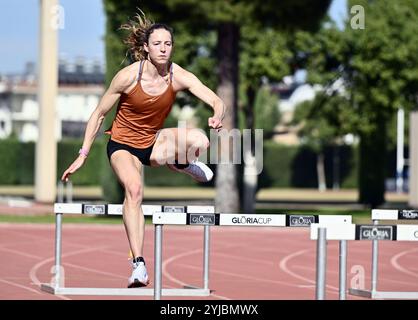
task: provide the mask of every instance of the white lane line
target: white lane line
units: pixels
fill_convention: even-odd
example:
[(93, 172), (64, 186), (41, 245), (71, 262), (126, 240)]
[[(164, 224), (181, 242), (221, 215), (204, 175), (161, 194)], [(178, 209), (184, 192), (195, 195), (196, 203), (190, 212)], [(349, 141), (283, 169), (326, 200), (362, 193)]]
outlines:
[[(172, 281), (173, 282), (178, 284), (182, 286), (190, 286), (190, 284), (187, 284), (178, 279), (170, 274), (168, 270), (168, 265), (176, 260), (177, 260), (186, 256), (192, 255), (194, 254), (201, 253), (204, 251), (201, 249), (194, 249), (196, 250), (189, 251), (185, 253), (181, 253), (173, 256), (168, 259), (165, 260), (162, 265), (162, 271), (165, 277)], [(233, 299), (227, 297), (211, 293), (210, 295), (217, 298), (224, 300), (231, 300)], [(198, 268), (196, 269), (202, 270), (202, 268)]]
[(412, 248), (414, 249), (405, 250), (399, 253), (392, 257), (390, 261), (391, 261), (392, 266), (399, 271), (409, 275), (413, 277), (418, 278), (418, 273), (414, 272), (411, 271), (400, 265), (399, 260), (401, 257), (412, 252), (418, 251), (418, 248)]
[[(283, 257), (280, 261), (279, 266), (281, 270), (290, 275), (300, 280), (308, 282), (310, 284), (316, 285), (316, 281), (305, 277), (298, 274), (292, 271), (287, 265), (290, 260), (296, 257), (304, 254), (309, 252), (311, 250), (300, 250)], [(338, 288), (330, 285), (326, 285), (326, 287), (330, 289), (332, 293), (332, 291), (337, 291), (338, 293), (339, 289)]]
[(12, 253), (16, 255), (20, 255), (25, 257), (33, 259), (37, 259), (38, 260), (43, 258), (41, 257), (26, 253), (16, 250), (3, 247), (0, 247), (0, 250), (3, 251)]
[(42, 294), (39, 291), (29, 287), (13, 282), (8, 281), (3, 279), (0, 279), (0, 283), (1, 282), (14, 286), (27, 290), (33, 293), (40, 294)]

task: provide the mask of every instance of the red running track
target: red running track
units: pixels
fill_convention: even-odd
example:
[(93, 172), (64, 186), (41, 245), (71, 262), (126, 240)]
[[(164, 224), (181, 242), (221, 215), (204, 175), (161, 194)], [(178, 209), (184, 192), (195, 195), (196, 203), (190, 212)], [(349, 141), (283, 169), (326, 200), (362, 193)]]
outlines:
[[(195, 299), (271, 300), (288, 299), (315, 299), (315, 268), (316, 242), (309, 239), (309, 228), (284, 228), (214, 227), (211, 231), (210, 287), (212, 295)], [(57, 296), (40, 291), (39, 284), (51, 281), (52, 275), (51, 271), (54, 261), (54, 224), (7, 224), (0, 224), (0, 299), (152, 299), (152, 297)], [(65, 275), (65, 285), (69, 287), (126, 287), (131, 268), (128, 259), (128, 246), (123, 225), (95, 225), (63, 224), (63, 264)], [(202, 265), (203, 227), (165, 226), (163, 240), (163, 288), (181, 288), (185, 285), (202, 286)], [(403, 291), (418, 291), (418, 247), (416, 242), (380, 242), (378, 290)], [(366, 288), (370, 288), (371, 241), (350, 241), (348, 245), (347, 285), (361, 285), (363, 280)], [(328, 250), (326, 299), (338, 299), (338, 241), (328, 241)], [(153, 225), (146, 225), (145, 254), (152, 287), (153, 273)], [(165, 299), (193, 299), (189, 297), (161, 297)], [(346, 299), (362, 299), (348, 295)], [(360, 276), (364, 270), (364, 279)]]

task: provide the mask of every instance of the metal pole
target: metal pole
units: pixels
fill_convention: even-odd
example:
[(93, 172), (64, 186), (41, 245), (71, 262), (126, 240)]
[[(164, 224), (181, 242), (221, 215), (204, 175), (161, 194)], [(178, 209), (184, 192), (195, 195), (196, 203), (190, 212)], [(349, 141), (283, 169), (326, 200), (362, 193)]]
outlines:
[(346, 277), (347, 255), (347, 241), (345, 240), (340, 240), (339, 245), (339, 295), (339, 299), (341, 300), (345, 300), (346, 298)]
[(326, 245), (326, 228), (318, 228), (317, 250), (316, 275), (316, 300), (325, 300), (326, 273), (326, 262), (327, 256), (326, 258), (327, 252)]
[(206, 225), (204, 227), (204, 262), (203, 260), (204, 268), (203, 279), (204, 289), (209, 289), (209, 260), (210, 236), (210, 226)]
[(62, 213), (56, 213), (56, 219), (55, 240), (55, 285), (54, 283), (55, 288), (59, 288), (60, 286), (61, 274), (61, 266), (62, 234)]
[(404, 180), (403, 182), (404, 158), (404, 109), (400, 108), (397, 113), (397, 150), (396, 173), (396, 189), (397, 193), (403, 193), (403, 188)]
[(58, 183), (57, 199), (58, 203), (63, 203), (64, 201), (64, 185), (62, 181), (60, 180)]
[(408, 177), (409, 185), (409, 192), (408, 203), (410, 207), (418, 207), (418, 110), (410, 112), (410, 116), (409, 145), (410, 150), (409, 155), (409, 179)]
[(66, 184), (66, 202), (68, 203), (72, 203), (73, 201), (72, 202), (73, 196), (73, 184), (71, 180), (69, 180)]
[[(376, 292), (377, 290), (377, 283), (378, 263), (378, 240), (372, 240), (372, 277), (371, 290), (372, 292)], [(372, 224), (376, 225), (378, 224), (378, 220), (374, 220)]]
[(155, 228), (155, 234), (154, 253), (155, 259), (154, 264), (155, 262), (154, 271), (154, 299), (156, 300), (160, 300), (161, 298), (162, 286), (162, 225), (156, 223)]

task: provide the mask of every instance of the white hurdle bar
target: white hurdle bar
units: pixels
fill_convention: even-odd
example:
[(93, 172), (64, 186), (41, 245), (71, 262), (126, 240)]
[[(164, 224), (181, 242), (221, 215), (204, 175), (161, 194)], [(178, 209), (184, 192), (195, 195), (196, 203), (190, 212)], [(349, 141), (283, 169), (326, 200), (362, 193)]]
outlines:
[[(349, 290), (349, 294), (359, 296), (370, 298), (381, 298), (384, 296), (390, 295), (390, 298), (396, 298), (396, 295), (403, 299), (404, 295), (403, 293), (396, 294), (392, 292), (386, 293), (383, 291), (378, 291), (378, 249), (378, 240), (372, 240), (372, 257), (371, 280), (371, 286), (370, 290), (366, 290), (351, 288)], [(418, 210), (400, 210), (378, 209), (372, 209), (372, 220), (374, 225), (379, 225), (379, 220), (418, 220)]]
[[(99, 288), (77, 287), (69, 287), (61, 286), (61, 276), (60, 272), (61, 268), (62, 244), (62, 218), (63, 214), (79, 214), (102, 215), (122, 215), (122, 205), (116, 204), (99, 204), (65, 203), (54, 203), (54, 212), (56, 215), (55, 248), (54, 283), (48, 284), (41, 284), (41, 290), (52, 294), (63, 295), (102, 295), (125, 296), (154, 296), (154, 288)], [(209, 265), (209, 244), (210, 226), (204, 226), (204, 243), (203, 280), (204, 288), (199, 288), (189, 287), (185, 288), (173, 289), (166, 288), (161, 290), (161, 294), (165, 296), (210, 296), (209, 281), (209, 273), (208, 269)], [(144, 216), (151, 216), (156, 212), (164, 212), (168, 214), (174, 214), (180, 212), (202, 213), (207, 214), (214, 213), (214, 206), (194, 206), (196, 205), (180, 206), (141, 205)], [(158, 264), (155, 260), (155, 265), (161, 264), (161, 259)], [(157, 272), (162, 272), (160, 268)], [(161, 246), (160, 242), (157, 246)]]
[(161, 260), (162, 254), (162, 225), (219, 226), (240, 226), (263, 227), (308, 227), (313, 224), (319, 223), (319, 225), (340, 224), (352, 224), (352, 215), (300, 215), (278, 214), (246, 214), (224, 213), (189, 213), (183, 212), (169, 213), (162, 212), (153, 214), (153, 223), (155, 226), (155, 243), (159, 245), (155, 246), (155, 264), (154, 283), (154, 300), (161, 300), (162, 290)]
[[(317, 251), (317, 274), (325, 274), (326, 270), (326, 240), (337, 240), (341, 241), (354, 240), (363, 240), (380, 241), (384, 240), (395, 241), (418, 241), (418, 225), (372, 225), (338, 224), (332, 224), (325, 226), (318, 224), (312, 224), (310, 236), (312, 240), (317, 240), (319, 248), (320, 243), (325, 244), (325, 254)], [(371, 295), (355, 294), (365, 297), (383, 299), (418, 299), (418, 292), (400, 292), (376, 291)], [(325, 288), (326, 282), (325, 277), (317, 277), (316, 284), (319, 297), (325, 297)], [(346, 252), (338, 258), (341, 265), (341, 259), (346, 260)], [(350, 289), (350, 294), (352, 290), (363, 291), (366, 290)]]

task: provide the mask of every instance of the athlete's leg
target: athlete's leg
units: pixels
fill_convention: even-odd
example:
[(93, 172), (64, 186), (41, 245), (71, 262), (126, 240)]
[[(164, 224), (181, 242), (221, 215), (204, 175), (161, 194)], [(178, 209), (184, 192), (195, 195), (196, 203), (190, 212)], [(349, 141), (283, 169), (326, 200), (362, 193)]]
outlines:
[(213, 176), (213, 173), (207, 165), (197, 160), (198, 156), (209, 147), (209, 141), (205, 134), (200, 130), (196, 129), (176, 128), (169, 128), (161, 130), (151, 154), (150, 161), (152, 166), (157, 166), (166, 165), (172, 170), (188, 174), (197, 181), (202, 182), (207, 182), (211, 180)]
[(195, 160), (202, 153), (208, 149), (209, 145), (209, 141), (206, 135), (202, 131), (197, 129), (177, 128), (167, 128), (160, 131), (154, 146), (150, 158), (151, 166), (158, 166), (175, 163), (175, 161), (180, 164), (188, 164)]
[(143, 257), (144, 228), (145, 228), (144, 216), (140, 205), (143, 197), (143, 190), (141, 174), (141, 169), (142, 165), (138, 158), (134, 156), (126, 150), (116, 150), (111, 156), (110, 163), (125, 191), (125, 196), (123, 206), (123, 219), (131, 251), (134, 257)]

